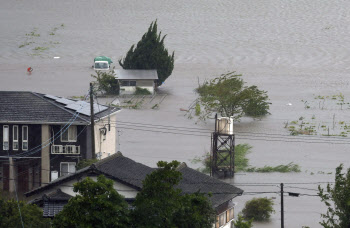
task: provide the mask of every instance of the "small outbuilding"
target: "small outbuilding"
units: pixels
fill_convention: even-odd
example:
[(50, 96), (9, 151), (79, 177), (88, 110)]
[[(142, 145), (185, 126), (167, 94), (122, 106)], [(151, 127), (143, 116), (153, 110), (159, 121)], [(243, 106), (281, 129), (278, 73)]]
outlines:
[(116, 79), (118, 79), (120, 86), (120, 93), (121, 95), (126, 94), (131, 94), (135, 93), (137, 87), (144, 89), (146, 89), (152, 94), (154, 94), (155, 90), (155, 81), (158, 80), (157, 70), (117, 70), (115, 71), (116, 75)]

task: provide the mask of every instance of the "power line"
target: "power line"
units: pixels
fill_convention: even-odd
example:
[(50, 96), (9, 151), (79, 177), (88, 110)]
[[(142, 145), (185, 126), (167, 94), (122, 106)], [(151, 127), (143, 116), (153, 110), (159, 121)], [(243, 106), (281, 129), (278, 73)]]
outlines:
[[(274, 136), (280, 136), (285, 137), (302, 139), (309, 138), (313, 138), (322, 139), (322, 140), (326, 139), (326, 140), (330, 138), (342, 141), (350, 141), (349, 139), (343, 137), (329, 136), (317, 136), (311, 135), (299, 136), (295, 136), (283, 134), (270, 133), (254, 132), (235, 131), (236, 134), (248, 134), (249, 136), (253, 135)], [(167, 129), (171, 128), (189, 131), (190, 130), (195, 130), (195, 132), (202, 131), (211, 133), (212, 131), (208, 129), (199, 128), (187, 127), (183, 127), (167, 125), (151, 124), (142, 123), (136, 122), (130, 122), (122, 121), (116, 120), (118, 121), (112, 121), (110, 122), (120, 124), (127, 125), (131, 125), (140, 126), (138, 127), (144, 126), (148, 127), (151, 126), (155, 128), (163, 128)]]
[[(236, 139), (246, 139), (253, 140), (268, 141), (287, 142), (307, 143), (312, 144), (316, 143), (323, 144), (332, 144), (349, 145), (350, 143), (350, 142), (346, 142), (342, 143), (343, 142), (323, 141), (310, 141), (296, 140), (290, 139), (292, 140), (274, 139), (269, 138), (271, 137), (265, 137), (259, 138), (261, 137), (256, 138), (256, 136), (251, 136), (251, 137), (235, 135)], [(137, 128), (124, 127), (112, 126), (114, 127), (127, 130), (131, 130), (142, 131), (158, 133), (172, 134), (181, 135), (193, 136), (204, 137), (210, 138), (211, 136), (210, 135), (194, 134), (190, 134), (179, 132), (162, 131), (154, 130), (143, 129)]]

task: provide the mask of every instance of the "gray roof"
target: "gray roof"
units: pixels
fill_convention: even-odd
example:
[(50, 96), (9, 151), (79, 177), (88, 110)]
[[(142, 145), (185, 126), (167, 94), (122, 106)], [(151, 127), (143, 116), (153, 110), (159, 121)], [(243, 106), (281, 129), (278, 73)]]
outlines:
[(116, 70), (115, 72), (116, 74), (115, 78), (122, 80), (130, 80), (135, 79), (133, 80), (141, 79), (150, 80), (154, 80), (158, 79), (157, 70)]
[[(76, 110), (70, 108), (66, 108), (67, 104), (61, 102), (69, 102), (72, 104), (79, 102), (87, 107), (88, 103), (84, 101), (78, 101), (71, 99), (67, 99), (60, 97), (56, 97), (57, 100), (53, 99), (52, 96), (46, 96), (48, 95), (33, 92), (19, 91), (0, 91), (0, 122), (4, 122), (9, 123), (13, 122), (20, 123), (65, 123), (70, 122), (75, 118), (74, 124), (88, 124), (90, 121), (90, 116), (86, 113), (80, 112), (76, 119), (75, 116)], [(120, 110), (116, 108), (109, 108), (101, 105), (96, 107), (95, 116), (96, 120)]]
[[(80, 170), (73, 174), (61, 177), (46, 185), (33, 190), (25, 194), (28, 197), (38, 193), (43, 190), (48, 189), (53, 186), (57, 186), (66, 181), (79, 178), (84, 174), (91, 172), (98, 174), (103, 174), (112, 179), (117, 180), (125, 184), (138, 190), (142, 189), (142, 182), (148, 174), (155, 170), (155, 169), (134, 161), (124, 156), (119, 152), (90, 166)], [(237, 196), (242, 194), (243, 190), (224, 182), (197, 171), (186, 166), (184, 162), (176, 169), (182, 173), (182, 179), (178, 186), (182, 191), (184, 193), (194, 193), (198, 191), (205, 193), (212, 193), (212, 197), (210, 199), (214, 208), (215, 208)]]

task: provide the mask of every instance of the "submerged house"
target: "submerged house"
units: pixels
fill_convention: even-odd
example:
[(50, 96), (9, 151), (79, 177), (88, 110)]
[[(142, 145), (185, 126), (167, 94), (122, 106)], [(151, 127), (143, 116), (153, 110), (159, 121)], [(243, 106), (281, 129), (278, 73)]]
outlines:
[[(46, 184), (58, 178), (75, 172), (75, 166), (80, 160), (92, 158), (91, 134), (90, 119), (90, 104), (85, 101), (80, 101), (49, 95), (32, 92), (12, 91), (0, 91), (0, 190), (14, 192), (15, 189), (20, 192), (25, 192)], [(98, 158), (104, 158), (110, 155), (106, 152), (114, 153), (116, 146), (116, 128), (111, 126), (110, 122), (115, 123), (116, 119), (116, 114), (120, 109), (94, 104), (95, 124), (94, 130), (95, 140), (95, 150)]]
[(152, 94), (154, 94), (156, 85), (155, 82), (158, 78), (157, 70), (116, 70), (116, 79), (118, 79), (120, 87), (120, 93), (121, 95), (126, 94), (134, 94), (136, 90), (137, 87), (144, 89), (146, 89)]
[[(87, 177), (93, 178), (96, 182), (97, 177), (102, 174), (114, 181), (114, 187), (120, 194), (124, 196), (127, 202), (133, 202), (137, 194), (142, 188), (142, 182), (145, 178), (147, 174), (151, 173), (154, 169), (125, 157), (119, 151), (113, 155), (89, 166), (77, 171), (76, 173), (61, 177), (44, 186), (35, 189), (24, 194), (31, 199), (30, 203), (36, 204), (43, 208), (43, 217), (52, 217), (60, 211), (70, 198), (76, 195), (73, 189), (73, 184)], [(181, 189), (183, 193), (194, 193), (198, 191), (205, 193), (212, 193), (210, 200), (217, 214), (217, 222), (213, 226), (217, 228), (229, 228), (234, 216), (234, 208), (235, 204), (232, 200), (237, 196), (242, 195), (243, 190), (197, 171), (186, 166), (183, 162), (177, 169), (182, 173), (182, 179), (177, 187)]]

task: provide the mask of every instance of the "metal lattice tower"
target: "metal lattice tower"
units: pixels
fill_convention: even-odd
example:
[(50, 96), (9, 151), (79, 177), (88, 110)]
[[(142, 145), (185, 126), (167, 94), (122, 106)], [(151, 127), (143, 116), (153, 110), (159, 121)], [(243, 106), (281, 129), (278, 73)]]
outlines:
[[(212, 134), (212, 139), (211, 162), (210, 160), (211, 168), (211, 176), (219, 178), (232, 178), (234, 175), (234, 157), (235, 137), (233, 131), (232, 122), (230, 118), (224, 118), (218, 119), (216, 118), (215, 130)], [(225, 126), (219, 121), (224, 120)], [(224, 126), (221, 128), (220, 130), (220, 126)]]

